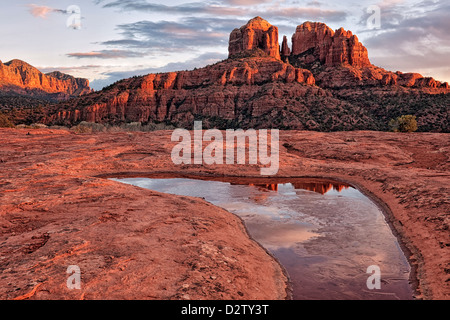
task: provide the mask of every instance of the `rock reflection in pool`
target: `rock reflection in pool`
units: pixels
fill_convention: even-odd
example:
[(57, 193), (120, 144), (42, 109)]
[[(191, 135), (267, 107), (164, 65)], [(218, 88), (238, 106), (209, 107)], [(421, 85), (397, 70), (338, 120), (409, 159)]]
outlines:
[[(294, 299), (412, 299), (413, 295), (409, 281), (410, 266), (379, 208), (363, 194), (348, 185), (331, 182), (311, 182), (297, 181), (265, 184), (253, 183), (210, 181), (180, 178), (162, 179), (138, 178), (114, 179), (114, 180), (161, 192), (187, 196), (200, 197), (241, 217), (244, 221), (251, 236), (274, 255), (286, 269), (292, 283)], [(369, 276), (366, 271), (370, 265), (378, 265), (381, 270), (382, 285), (380, 290), (368, 290), (366, 283)]]

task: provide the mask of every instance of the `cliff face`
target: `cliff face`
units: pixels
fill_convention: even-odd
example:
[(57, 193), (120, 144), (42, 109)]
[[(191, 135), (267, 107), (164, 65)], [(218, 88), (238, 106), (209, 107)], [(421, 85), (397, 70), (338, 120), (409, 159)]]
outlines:
[[(98, 92), (78, 98), (75, 102), (59, 104), (50, 115), (48, 122), (68, 125), (84, 121), (116, 124), (126, 122), (168, 122), (181, 127), (190, 127), (195, 119), (203, 119), (205, 127), (272, 127), (296, 129), (335, 130), (376, 129), (389, 121), (392, 99), (389, 95), (403, 95), (397, 111), (407, 112), (417, 99), (412, 94), (449, 93), (448, 84), (413, 73), (394, 73), (375, 66), (370, 63), (367, 50), (351, 32), (341, 29), (334, 31), (322, 23), (307, 22), (299, 26), (292, 38), (292, 50), (284, 36), (281, 48), (278, 42), (278, 29), (258, 16), (240, 28), (231, 31), (229, 47), (229, 59), (197, 70), (147, 75), (123, 80)], [(446, 101), (440, 101), (430, 103), (432, 109), (423, 109), (426, 114), (442, 114)], [(371, 107), (367, 109), (368, 101), (359, 97), (371, 94)], [(428, 116), (423, 122), (433, 128), (433, 119)], [(438, 123), (437, 130), (447, 130), (445, 123)], [(59, 78), (65, 78), (58, 75), (53, 76)]]
[(371, 64), (368, 55), (368, 51), (351, 31), (347, 31), (342, 28), (334, 31), (325, 24), (316, 22), (306, 22), (297, 27), (292, 39), (292, 52), (288, 60), (294, 65), (310, 69), (313, 73), (319, 86), (329, 88), (355, 87), (366, 86), (397, 86), (413, 88), (442, 89), (448, 89), (448, 83), (442, 83), (431, 78), (426, 78), (416, 73), (396, 73), (388, 71)]
[(323, 23), (316, 23), (307, 22), (297, 27), (296, 31), (292, 38), (292, 55), (300, 55), (308, 51), (306, 62), (313, 62), (317, 60), (326, 66), (335, 67), (342, 65), (348, 65), (356, 67), (360, 67), (371, 66), (368, 56), (368, 51), (359, 41), (357, 37), (350, 31), (346, 31), (342, 28), (335, 32)]
[(88, 79), (80, 78), (76, 78), (72, 76), (57, 71), (46, 74), (47, 76), (58, 80), (62, 83), (66, 85), (64, 92), (73, 96), (79, 96), (90, 93), (92, 90)]
[(260, 17), (256, 17), (248, 22), (247, 24), (238, 29), (233, 30), (230, 35), (229, 48), (229, 57), (231, 58), (237, 55), (246, 53), (250, 53), (255, 50), (259, 49), (269, 56), (280, 59), (280, 49), (278, 37), (278, 28), (272, 25)]
[(274, 108), (287, 105), (289, 101), (285, 96), (299, 97), (309, 95), (327, 95), (326, 91), (314, 86), (315, 82), (313, 75), (310, 71), (293, 67), (278, 60), (268, 56), (259, 58), (247, 58), (236, 60), (227, 60), (208, 67), (191, 71), (174, 72), (161, 74), (153, 74), (136, 78), (126, 79), (111, 87), (79, 99), (76, 107), (57, 112), (53, 117), (54, 121), (61, 122), (67, 121), (71, 123), (83, 120), (91, 122), (132, 122), (169, 121), (184, 126), (192, 125), (195, 116), (216, 117), (228, 122), (245, 117), (253, 117), (257, 118), (270, 113)]
[(58, 72), (44, 74), (34, 67), (20, 60), (13, 60), (4, 64), (0, 62), (0, 90), (21, 94), (28, 95), (53, 98), (56, 100), (63, 100), (72, 97), (80, 96), (91, 92), (89, 85), (89, 80), (77, 78)]

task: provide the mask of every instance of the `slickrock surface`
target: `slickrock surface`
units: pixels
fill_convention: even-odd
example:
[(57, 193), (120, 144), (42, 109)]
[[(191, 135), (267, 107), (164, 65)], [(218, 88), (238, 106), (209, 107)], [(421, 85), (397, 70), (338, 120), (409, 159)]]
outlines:
[[(278, 263), (256, 243), (248, 238), (242, 223), (237, 217), (200, 199), (167, 195), (99, 178), (127, 174), (138, 176), (160, 172), (220, 177), (225, 175), (259, 177), (259, 166), (174, 166), (169, 156), (175, 143), (170, 141), (171, 131), (144, 133), (75, 134), (54, 130), (30, 130), (0, 129), (0, 299), (283, 299), (287, 297), (287, 279)], [(429, 133), (401, 134), (364, 131), (331, 133), (284, 131), (281, 135), (280, 148), (281, 152), (279, 177), (317, 177), (332, 178), (353, 184), (380, 204), (405, 247), (418, 281), (418, 298), (433, 299), (450, 299), (449, 186), (450, 135)], [(68, 265), (78, 265), (82, 272), (82, 289), (69, 291), (66, 286)]]

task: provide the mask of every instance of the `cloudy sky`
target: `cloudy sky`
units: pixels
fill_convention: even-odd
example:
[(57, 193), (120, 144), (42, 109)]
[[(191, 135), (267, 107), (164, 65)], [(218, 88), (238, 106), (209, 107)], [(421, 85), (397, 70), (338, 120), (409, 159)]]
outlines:
[(333, 29), (343, 27), (354, 32), (367, 48), (372, 63), (391, 71), (418, 72), (442, 81), (450, 81), (450, 0), (342, 0), (336, 1), (314, 0), (233, 0), (189, 1), (127, 0), (0, 0), (0, 60), (6, 62), (12, 59), (21, 59), (35, 66), (44, 72), (58, 70), (75, 76), (88, 78), (95, 90), (123, 78), (154, 72), (185, 70), (207, 65), (226, 58), (229, 33), (235, 28), (243, 25), (250, 19), (258, 15), (279, 27), (281, 38), (284, 34), (290, 39), (296, 27), (305, 21), (318, 21), (326, 23)]

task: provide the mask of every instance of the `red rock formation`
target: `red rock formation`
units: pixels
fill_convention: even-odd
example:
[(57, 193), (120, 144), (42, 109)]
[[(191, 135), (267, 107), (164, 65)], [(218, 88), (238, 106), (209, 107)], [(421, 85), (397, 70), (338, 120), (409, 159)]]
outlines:
[(299, 26), (298, 26), (295, 33), (292, 37), (292, 55), (298, 55), (310, 51), (309, 63), (317, 59), (324, 63), (331, 47), (334, 31), (325, 24), (323, 23), (318, 23), (306, 22)]
[(255, 49), (259, 49), (268, 55), (280, 60), (280, 50), (278, 40), (278, 28), (272, 25), (260, 17), (255, 17), (245, 25), (238, 29), (233, 30), (230, 35), (229, 48), (229, 56), (230, 58), (237, 55), (254, 51)]
[(0, 62), (0, 90), (5, 91), (10, 91), (25, 94), (44, 96), (50, 94), (58, 100), (65, 99), (71, 97), (80, 96), (91, 92), (89, 85), (89, 80), (77, 78), (58, 72), (53, 72), (48, 74), (44, 74), (34, 67), (20, 60), (13, 60), (4, 64)]
[(283, 40), (280, 55), (282, 60), (285, 62), (287, 62), (289, 57), (290, 57), (291, 53), (291, 51), (288, 45), (287, 41), (287, 37), (285, 36), (284, 35)]
[(356, 36), (350, 31), (346, 31), (342, 28), (334, 31), (323, 23), (306, 22), (297, 27), (292, 39), (292, 51), (290, 61), (297, 66), (309, 66), (316, 79), (317, 84), (322, 87), (334, 88), (362, 86), (396, 86), (431, 89), (448, 89), (448, 84), (442, 83), (431, 78), (426, 78), (417, 73), (394, 73), (375, 66), (370, 63), (367, 49), (361, 44)]
[[(370, 64), (366, 49), (351, 32), (341, 28), (335, 32), (324, 24), (307, 22), (299, 26), (292, 39), (293, 48), (290, 52), (286, 36), (280, 51), (278, 40), (278, 29), (257, 16), (239, 29), (235, 29), (230, 36), (229, 52), (230, 59), (197, 70), (154, 74), (126, 79), (99, 92), (56, 106), (56, 112), (50, 114), (49, 123), (66, 124), (82, 121), (110, 123), (137, 122), (169, 122), (178, 126), (189, 127), (195, 118), (214, 119), (212, 126), (231, 123), (243, 126), (280, 126), (295, 129), (321, 130), (327, 122), (326, 129), (355, 129), (355, 123), (362, 128), (373, 128), (374, 121), (360, 109), (359, 102), (354, 105), (345, 100), (339, 100), (339, 92), (349, 90), (357, 95), (376, 87), (385, 92), (405, 91), (415, 89), (435, 93), (448, 92), (448, 85), (417, 74), (394, 73)], [(329, 108), (321, 113), (316, 110), (324, 105)], [(344, 115), (340, 110), (347, 109)], [(333, 91), (326, 88), (339, 89)]]
[(211, 66), (191, 71), (186, 71), (157, 74), (151, 74), (137, 78), (126, 79), (109, 89), (79, 99), (74, 109), (68, 106), (60, 105), (64, 109), (53, 115), (52, 120), (58, 122), (65, 121), (74, 122), (82, 120), (93, 122), (106, 122), (110, 120), (141, 122), (154, 121), (170, 121), (190, 125), (194, 114), (200, 114), (210, 117), (218, 117), (230, 120), (236, 119), (243, 110), (247, 110), (251, 116), (258, 117), (277, 107), (290, 104), (283, 96), (302, 97), (308, 94), (327, 95), (324, 91), (316, 87), (312, 87), (315, 83), (314, 77), (310, 71), (303, 69), (296, 68), (279, 60), (267, 56), (256, 58), (247, 58), (235, 60), (226, 60)]
[(73, 96), (80, 96), (89, 93), (93, 90), (90, 89), (90, 83), (88, 79), (80, 78), (76, 78), (70, 75), (62, 73), (58, 71), (54, 71), (46, 74), (46, 76), (60, 80), (62, 83), (66, 84), (66, 90), (62, 91)]
[(299, 55), (309, 51), (309, 62), (318, 59), (321, 63), (331, 67), (338, 66), (343, 64), (358, 67), (371, 66), (368, 56), (368, 51), (359, 41), (357, 37), (350, 31), (346, 31), (342, 28), (335, 32), (323, 23), (316, 23), (306, 22), (298, 27), (292, 38), (293, 49), (292, 50), (292, 55)]
[(442, 83), (430, 77), (424, 77), (420, 74), (416, 73), (405, 73), (397, 72), (396, 74), (398, 78), (398, 84), (402, 86), (408, 87), (425, 88), (434, 88), (438, 89), (439, 88), (448, 89), (448, 83)]
[(357, 67), (361, 67), (370, 66), (371, 64), (368, 57), (368, 52), (366, 48), (360, 43), (356, 35), (353, 35), (351, 31), (345, 31), (342, 27), (334, 33), (333, 42), (328, 55), (325, 64), (329, 66), (338, 66), (342, 64), (348, 64)]

